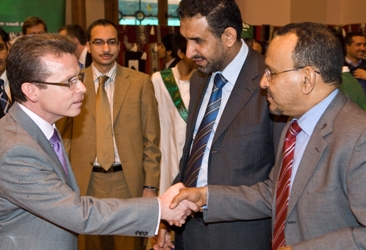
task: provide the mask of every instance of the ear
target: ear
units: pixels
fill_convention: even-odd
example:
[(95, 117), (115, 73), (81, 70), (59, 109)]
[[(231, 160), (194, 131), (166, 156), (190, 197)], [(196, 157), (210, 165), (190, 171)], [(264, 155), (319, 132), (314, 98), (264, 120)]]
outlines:
[(237, 37), (236, 30), (234, 28), (230, 27), (226, 28), (222, 35), (222, 39), (224, 44), (228, 47), (230, 48), (235, 44)]
[(171, 50), (167, 50), (166, 53), (167, 55), (171, 55), (172, 53), (172, 51)]
[(39, 88), (34, 84), (26, 82), (22, 84), (21, 89), (24, 94), (27, 98), (29, 100), (32, 102), (37, 102), (38, 100), (38, 96)]
[(178, 49), (177, 54), (180, 59), (183, 59), (185, 55), (180, 49)]
[(90, 43), (88, 41), (86, 44), (88, 53), (91, 53), (90, 48)]
[(315, 86), (316, 82), (316, 77), (321, 77), (316, 75), (318, 74), (310, 67), (308, 66), (306, 67), (305, 67), (303, 71), (304, 71), (302, 87), (303, 93), (306, 95), (310, 94), (313, 90)]

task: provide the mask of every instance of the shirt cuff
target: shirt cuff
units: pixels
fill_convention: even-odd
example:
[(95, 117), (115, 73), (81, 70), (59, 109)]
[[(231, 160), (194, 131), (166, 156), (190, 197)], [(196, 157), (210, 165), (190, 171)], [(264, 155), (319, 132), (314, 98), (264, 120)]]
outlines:
[(157, 224), (157, 227), (155, 231), (155, 235), (158, 235), (159, 229), (161, 218), (161, 207), (160, 200), (157, 198), (159, 206), (159, 212)]

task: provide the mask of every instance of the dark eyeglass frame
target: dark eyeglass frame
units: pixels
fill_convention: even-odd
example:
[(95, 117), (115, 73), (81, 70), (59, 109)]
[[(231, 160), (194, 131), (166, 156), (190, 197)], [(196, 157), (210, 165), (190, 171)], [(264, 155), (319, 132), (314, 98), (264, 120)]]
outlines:
[(37, 83), (51, 85), (67, 87), (71, 90), (74, 90), (78, 81), (81, 81), (83, 84), (85, 79), (86, 74), (84, 73), (79, 73), (77, 76), (70, 79), (69, 79), (67, 83), (60, 83), (52, 82), (34, 81), (28, 81), (35, 84)]
[(96, 46), (104, 46), (107, 42), (108, 46), (118, 46), (120, 43), (121, 42), (115, 39), (110, 39), (106, 41), (105, 41), (101, 39), (96, 39), (92, 41), (88, 41), (89, 44), (92, 44)]
[[(283, 73), (294, 71), (300, 70), (308, 66), (300, 66), (302, 67), (297, 67), (292, 69), (286, 70), (279, 72), (271, 72), (269, 68), (267, 67), (264, 71), (264, 73), (269, 83), (270, 81), (271, 83), (271, 79), (273, 75), (277, 75)], [(320, 74), (320, 72), (315, 70), (313, 71), (317, 73), (318, 74)]]

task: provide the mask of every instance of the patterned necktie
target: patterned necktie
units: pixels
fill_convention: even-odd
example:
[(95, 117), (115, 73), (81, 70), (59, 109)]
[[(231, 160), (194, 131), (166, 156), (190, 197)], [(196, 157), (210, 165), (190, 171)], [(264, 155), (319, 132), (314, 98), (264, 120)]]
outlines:
[(283, 149), (283, 160), (279, 178), (278, 181), (276, 191), (276, 215), (274, 225), (274, 236), (272, 242), (272, 250), (276, 250), (286, 244), (285, 239), (284, 231), (290, 194), (290, 185), (294, 152), (296, 141), (296, 136), (300, 133), (301, 129), (296, 120), (290, 125), (290, 126), (286, 134)]
[(62, 148), (60, 139), (59, 137), (56, 129), (54, 129), (54, 132), (52, 136), (49, 140), (53, 148), (61, 163), (66, 174), (68, 175), (68, 171), (66, 162)]
[(96, 101), (96, 134), (97, 152), (97, 161), (106, 171), (110, 168), (114, 162), (114, 145), (112, 135), (112, 127), (110, 106), (107, 94), (105, 88), (105, 83), (110, 77), (103, 75), (98, 77), (99, 85), (97, 92)]
[(6, 93), (3, 79), (0, 79), (0, 104), (4, 114), (6, 114), (8, 111), (10, 107), (10, 104), (9, 99)]
[(195, 138), (193, 144), (191, 151), (184, 180), (184, 184), (188, 187), (195, 187), (197, 183), (198, 174), (202, 163), (204, 152), (213, 128), (220, 106), (222, 94), (222, 89), (227, 81), (220, 73), (217, 73), (214, 79), (214, 83), (212, 92), (208, 104), (206, 111), (197, 133)]

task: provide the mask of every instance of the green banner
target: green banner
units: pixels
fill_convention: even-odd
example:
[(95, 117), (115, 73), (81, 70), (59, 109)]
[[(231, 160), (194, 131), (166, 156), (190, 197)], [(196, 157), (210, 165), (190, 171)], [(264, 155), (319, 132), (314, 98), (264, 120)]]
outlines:
[(30, 16), (34, 16), (38, 17), (42, 19), (46, 22), (47, 26), (48, 32), (57, 32), (58, 29), (65, 24), (65, 0), (9, 0), (0, 0), (0, 25), (5, 31), (14, 33), (21, 32), (21, 28), (24, 20)]

